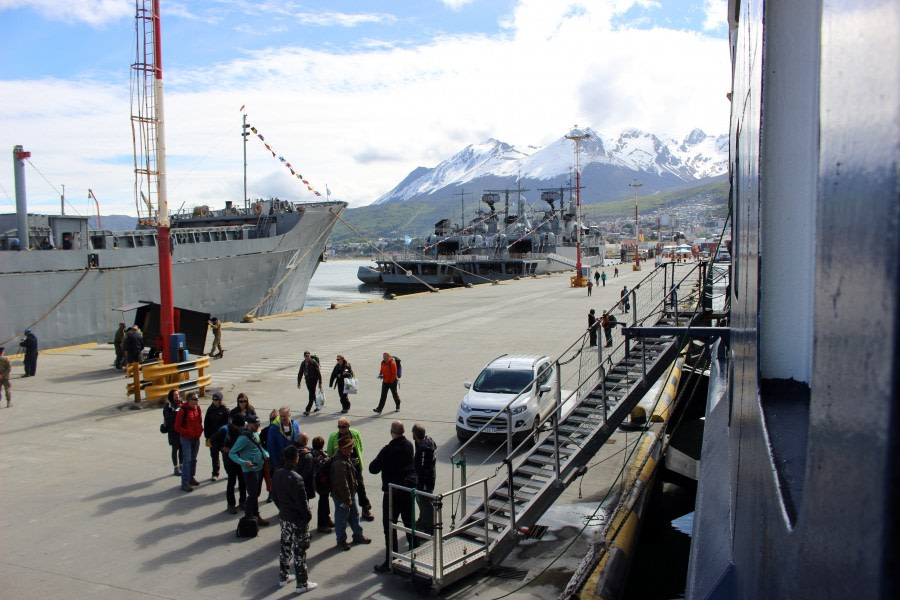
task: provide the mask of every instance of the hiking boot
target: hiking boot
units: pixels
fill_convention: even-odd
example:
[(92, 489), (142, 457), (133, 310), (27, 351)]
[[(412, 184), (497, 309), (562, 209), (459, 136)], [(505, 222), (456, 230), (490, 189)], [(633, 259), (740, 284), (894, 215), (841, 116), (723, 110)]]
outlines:
[(190, 481), (190, 485), (194, 486), (198, 486), (201, 484), (193, 477), (191, 477)]
[(239, 512), (238, 511), (237, 507), (233, 506), (228, 506), (227, 511), (231, 514), (236, 514)]
[(312, 582), (308, 582), (303, 584), (298, 584), (295, 589), (295, 593), (299, 595), (307, 592), (317, 588), (319, 584)]
[(375, 519), (374, 515), (372, 514), (370, 509), (365, 509), (360, 517), (364, 520), (369, 521), (374, 521)]
[(179, 476), (181, 475), (181, 467), (179, 466), (175, 466), (174, 469), (174, 475)]
[(279, 580), (279, 584), (278, 582), (279, 587), (283, 587), (287, 585), (288, 583), (292, 582), (296, 579), (296, 575), (290, 574), (289, 574), (285, 580)]
[(377, 408), (372, 410), (374, 411), (373, 412), (380, 414), (381, 414), (382, 410)]
[(352, 541), (354, 545), (355, 544), (359, 544), (366, 545), (371, 543), (372, 541), (371, 539), (366, 537), (367, 536), (362, 536), (358, 537), (353, 537)]
[(268, 526), (270, 523), (269, 521), (265, 519), (258, 515), (257, 516), (256, 518), (259, 526), (262, 527)]
[(181, 490), (185, 492), (192, 492), (193, 488), (188, 484), (182, 484), (180, 487)]
[(346, 541), (342, 541), (344, 542), (337, 542), (337, 548), (338, 548), (344, 551), (349, 551), (351, 548), (350, 544)]
[(304, 411), (303, 414), (303, 416), (309, 416), (310, 414), (310, 412), (308, 411)]
[(223, 358), (223, 356), (224, 350), (223, 350), (216, 354), (216, 358)]
[(319, 525), (316, 530), (317, 532), (324, 533), (329, 533), (333, 532), (333, 528), (323, 524), (324, 525)]

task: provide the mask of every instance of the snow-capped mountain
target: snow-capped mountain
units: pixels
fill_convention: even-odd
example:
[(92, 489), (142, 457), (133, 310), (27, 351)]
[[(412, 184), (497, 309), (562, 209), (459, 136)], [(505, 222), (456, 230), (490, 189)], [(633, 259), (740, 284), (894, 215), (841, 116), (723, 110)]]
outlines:
[[(721, 175), (727, 171), (728, 135), (710, 136), (697, 128), (682, 140), (628, 129), (614, 138), (587, 128), (582, 131), (590, 136), (581, 142), (580, 159), (581, 163), (582, 197), (585, 202), (599, 202), (619, 199), (631, 195), (628, 185), (635, 177), (644, 185), (643, 194), (662, 191), (700, 180)], [(574, 168), (574, 148), (572, 140), (563, 137), (544, 148), (519, 148), (494, 139), (471, 145), (433, 168), (418, 167), (393, 189), (374, 202), (380, 204), (432, 197), (447, 197), (463, 186), (497, 189), (515, 186), (518, 177), (523, 187), (544, 188), (570, 184)]]

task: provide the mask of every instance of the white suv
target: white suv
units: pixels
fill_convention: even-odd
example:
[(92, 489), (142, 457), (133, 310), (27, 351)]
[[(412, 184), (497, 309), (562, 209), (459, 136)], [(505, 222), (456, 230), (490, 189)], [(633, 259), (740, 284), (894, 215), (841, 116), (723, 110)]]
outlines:
[[(462, 443), (471, 437), (514, 398), (518, 397), (511, 406), (513, 424), (512, 431), (517, 440), (534, 432), (538, 422), (552, 410), (554, 397), (551, 391), (555, 380), (555, 374), (551, 360), (547, 356), (527, 355), (502, 355), (486, 365), (474, 382), (465, 382), (463, 386), (469, 389), (458, 408), (456, 428), (458, 438)], [(504, 411), (482, 432), (488, 434), (501, 434), (505, 437), (507, 430), (507, 416)]]

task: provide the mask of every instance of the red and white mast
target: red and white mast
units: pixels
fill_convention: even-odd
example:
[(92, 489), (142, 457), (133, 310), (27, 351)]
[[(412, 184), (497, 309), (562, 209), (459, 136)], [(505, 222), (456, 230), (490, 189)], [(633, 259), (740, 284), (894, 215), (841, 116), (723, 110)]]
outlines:
[[(140, 217), (142, 200), (148, 211), (148, 223), (155, 222), (157, 228), (160, 298), (160, 332), (164, 362), (171, 362), (169, 339), (174, 332), (174, 315), (172, 273), (166, 179), (165, 129), (159, 0), (136, 0), (137, 59), (134, 65), (132, 126), (135, 136), (136, 199)], [(157, 201), (154, 212), (154, 196)]]

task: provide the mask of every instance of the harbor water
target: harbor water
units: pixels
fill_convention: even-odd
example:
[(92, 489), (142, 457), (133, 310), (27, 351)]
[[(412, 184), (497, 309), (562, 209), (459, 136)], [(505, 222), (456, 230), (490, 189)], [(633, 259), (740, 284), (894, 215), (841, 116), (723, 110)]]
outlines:
[(384, 287), (370, 284), (362, 284), (357, 277), (358, 267), (365, 265), (373, 265), (371, 260), (330, 260), (320, 264), (310, 283), (303, 309), (328, 308), (332, 303), (345, 304), (385, 298), (387, 293)]

